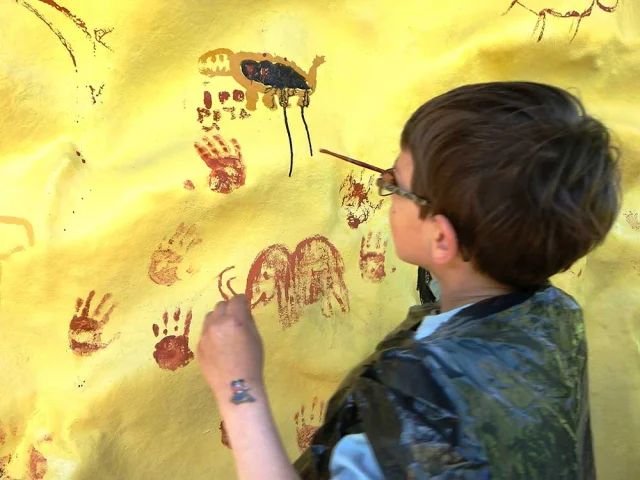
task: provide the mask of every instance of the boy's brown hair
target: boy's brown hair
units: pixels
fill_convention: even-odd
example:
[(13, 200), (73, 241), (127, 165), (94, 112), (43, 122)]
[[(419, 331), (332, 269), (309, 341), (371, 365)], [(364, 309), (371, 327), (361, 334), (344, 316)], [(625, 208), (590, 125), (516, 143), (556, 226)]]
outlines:
[(603, 124), (586, 114), (583, 105), (575, 96), (559, 88), (531, 82), (495, 82), (462, 86), (432, 99), (419, 108), (406, 123), (401, 138), (401, 147), (411, 153), (414, 163), (412, 192), (432, 202), (421, 210), (421, 218), (437, 214), (445, 215), (455, 228), (463, 258), (472, 262), (477, 270), (504, 284), (524, 288), (540, 285), (553, 275), (568, 268), (602, 242), (616, 219), (620, 206), (620, 186), (617, 149), (611, 146), (609, 132)]

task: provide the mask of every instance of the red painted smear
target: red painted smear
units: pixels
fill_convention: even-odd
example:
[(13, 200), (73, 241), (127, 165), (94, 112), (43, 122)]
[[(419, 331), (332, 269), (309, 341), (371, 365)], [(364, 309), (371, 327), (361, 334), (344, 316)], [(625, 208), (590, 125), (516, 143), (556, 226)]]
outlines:
[[(174, 371), (187, 365), (193, 360), (194, 355), (189, 346), (189, 336), (192, 317), (192, 312), (188, 311), (185, 317), (184, 324), (184, 333), (181, 335), (168, 335), (169, 326), (168, 328), (169, 319), (168, 312), (164, 312), (163, 319), (164, 328), (163, 333), (164, 337), (155, 345), (155, 349), (153, 356), (156, 362), (161, 369)], [(173, 314), (173, 320), (177, 323), (181, 323), (181, 312), (178, 307)], [(156, 323), (153, 326), (154, 337), (159, 337), (160, 333), (160, 328)]]
[(341, 204), (347, 214), (347, 223), (350, 228), (357, 229), (361, 224), (366, 222), (376, 210), (380, 209), (384, 199), (379, 199), (375, 204), (370, 199), (370, 195), (377, 193), (373, 191), (373, 184), (375, 176), (371, 176), (366, 184), (362, 179), (362, 173), (359, 180), (355, 179), (354, 172), (350, 172), (345, 178), (339, 190), (342, 195), (342, 199)]
[(91, 35), (86, 26), (86, 23), (81, 19), (75, 15), (65, 7), (58, 4), (52, 0), (38, 0), (52, 7), (62, 13), (73, 22), (79, 29), (83, 31), (88, 38), (91, 39)]
[(232, 448), (224, 423), (225, 422), (221, 420), (219, 428), (221, 436), (221, 443), (226, 447), (230, 449)]
[(160, 285), (171, 286), (180, 279), (178, 276), (178, 268), (183, 261), (186, 254), (193, 248), (202, 243), (202, 239), (197, 236), (195, 225), (188, 227), (182, 222), (177, 228), (175, 233), (167, 241), (166, 237), (156, 250), (152, 253), (149, 266), (148, 274), (151, 280)]
[[(333, 316), (335, 308), (346, 313), (350, 308), (347, 288), (344, 279), (344, 262), (338, 250), (323, 236), (317, 235), (301, 241), (292, 253), (286, 246), (280, 244), (270, 245), (260, 252), (252, 264), (247, 277), (245, 292), (252, 309), (268, 305), (273, 301), (277, 303), (280, 322), (285, 329), (301, 320), (304, 307), (319, 304), (325, 317)], [(218, 287), (224, 299), (228, 299), (229, 295), (223, 291), (222, 275), (234, 267), (230, 267), (219, 275)], [(227, 283), (227, 289), (231, 290), (230, 279)]]
[[(220, 110), (211, 110), (211, 106), (212, 102), (210, 98), (207, 98), (206, 94), (210, 92), (205, 92), (204, 103), (206, 107), (199, 107), (196, 109), (198, 116), (197, 121), (201, 124), (204, 131), (208, 132), (214, 129), (218, 131), (220, 130), (218, 123), (221, 119), (222, 116)], [(211, 125), (205, 125), (205, 119), (209, 118), (211, 119)]]
[(191, 180), (185, 180), (184, 184), (184, 188), (191, 191), (195, 190), (195, 186)]
[(219, 102), (222, 104), (229, 100), (230, 96), (229, 92), (225, 91), (222, 91), (218, 93)]
[(251, 116), (244, 108), (242, 108), (239, 114), (239, 118), (242, 119), (243, 119), (247, 118)]
[[(103, 327), (110, 321), (110, 317), (117, 305), (111, 301), (112, 297), (110, 293), (105, 294), (97, 306), (91, 314), (90, 310), (92, 301), (95, 295), (95, 290), (92, 290), (84, 301), (80, 297), (76, 301), (76, 312), (69, 325), (68, 337), (70, 347), (75, 354), (81, 356), (88, 356), (107, 347), (111, 342), (104, 343), (102, 340)], [(102, 316), (101, 314), (108, 304), (110, 306)]]
[(527, 6), (524, 2), (517, 0), (513, 0), (510, 5), (505, 14), (509, 13), (514, 6), (518, 5), (538, 17), (534, 30), (534, 34), (540, 26), (540, 30), (537, 41), (540, 42), (543, 38), (546, 25), (547, 15), (558, 18), (566, 18), (577, 19), (574, 32), (570, 40), (573, 41), (578, 33), (582, 20), (592, 15), (594, 6), (607, 13), (613, 13), (617, 8), (619, 0), (616, 0), (614, 5), (610, 6), (605, 5), (598, 0), (593, 0), (587, 8), (581, 12), (574, 10), (563, 12), (558, 11), (552, 8), (543, 8), (539, 12)]
[(204, 105), (206, 109), (211, 109), (213, 104), (212, 96), (210, 92), (208, 91), (204, 91), (203, 99), (204, 101)]
[(233, 120), (236, 119), (235, 111), (235, 107), (223, 107), (223, 110), (231, 114), (231, 118), (229, 119)]
[(236, 190), (245, 184), (246, 176), (246, 167), (243, 160), (240, 144), (235, 139), (231, 139), (231, 146), (221, 137), (216, 135), (211, 139), (207, 137), (203, 137), (202, 141), (193, 144), (200, 157), (210, 169), (209, 180), (209, 187), (212, 191), (223, 194), (228, 194)]
[(237, 102), (241, 102), (244, 101), (245, 97), (245, 93), (243, 91), (236, 89), (234, 90), (233, 91), (233, 100)]
[(382, 240), (382, 236), (379, 232), (374, 235), (370, 232), (367, 236), (362, 238), (361, 242), (361, 246), (359, 254), (359, 267), (363, 280), (375, 283), (380, 283), (386, 275), (385, 268), (385, 258), (387, 242)]
[[(104, 36), (105, 36), (113, 31), (113, 28), (96, 28), (98, 29), (94, 29), (94, 34), (95, 40), (106, 48), (110, 50), (112, 49), (103, 41)], [(95, 44), (94, 46), (94, 52), (95, 50)]]
[(96, 89), (91, 85), (87, 85), (90, 90), (91, 95), (93, 104), (96, 104), (97, 102), (98, 97), (102, 94), (102, 91), (105, 85), (103, 84), (97, 89)]

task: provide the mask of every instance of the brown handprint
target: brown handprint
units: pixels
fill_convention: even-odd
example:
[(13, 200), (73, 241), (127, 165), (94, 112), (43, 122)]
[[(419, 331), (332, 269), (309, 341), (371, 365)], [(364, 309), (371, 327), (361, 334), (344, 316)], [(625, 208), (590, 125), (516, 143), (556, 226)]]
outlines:
[[(151, 256), (148, 274), (151, 280), (158, 284), (163, 285), (170, 286), (180, 279), (178, 276), (178, 269), (184, 259), (185, 254), (192, 248), (200, 244), (202, 240), (196, 236), (196, 229), (194, 224), (187, 228), (183, 222), (178, 227), (174, 235), (168, 240), (163, 241)], [(186, 274), (192, 274), (194, 269), (190, 268), (186, 270)]]
[[(184, 333), (181, 335), (168, 335), (170, 329), (168, 312), (163, 313), (163, 320), (164, 326), (163, 333), (164, 337), (155, 345), (154, 358), (161, 369), (174, 371), (189, 364), (195, 356), (189, 347), (189, 335), (192, 318), (192, 313), (190, 310), (186, 315), (184, 322)], [(173, 329), (176, 334), (179, 330), (181, 312), (178, 307), (173, 315)], [(157, 324), (153, 324), (153, 332), (156, 338), (160, 336), (160, 328)]]
[(209, 177), (209, 187), (212, 191), (224, 194), (228, 194), (241, 187), (245, 184), (246, 174), (246, 167), (243, 160), (240, 146), (236, 139), (231, 139), (232, 149), (229, 145), (222, 137), (215, 135), (212, 139), (217, 143), (212, 142), (208, 137), (203, 137), (202, 143), (194, 142), (194, 146), (200, 157), (211, 170)]
[(300, 451), (305, 451), (311, 444), (313, 436), (318, 429), (321, 423), (325, 405), (323, 401), (319, 403), (319, 413), (316, 421), (316, 408), (318, 404), (318, 398), (317, 396), (312, 399), (312, 406), (309, 418), (309, 421), (315, 424), (307, 424), (305, 416), (305, 406), (302, 404), (300, 411), (294, 415), (294, 419), (296, 427), (296, 438)]
[(112, 303), (108, 310), (100, 317), (102, 311), (113, 296), (109, 293), (104, 295), (92, 314), (90, 314), (90, 308), (92, 300), (96, 291), (92, 290), (84, 301), (79, 297), (76, 302), (76, 312), (70, 323), (68, 335), (70, 348), (76, 355), (87, 356), (105, 348), (120, 335), (115, 335), (112, 340), (106, 343), (102, 343), (102, 329), (110, 321), (110, 316), (118, 304)]
[(385, 268), (385, 258), (387, 241), (383, 241), (381, 233), (374, 234), (370, 231), (366, 237), (362, 237), (359, 257), (359, 265), (362, 279), (375, 283), (380, 283), (386, 275)]

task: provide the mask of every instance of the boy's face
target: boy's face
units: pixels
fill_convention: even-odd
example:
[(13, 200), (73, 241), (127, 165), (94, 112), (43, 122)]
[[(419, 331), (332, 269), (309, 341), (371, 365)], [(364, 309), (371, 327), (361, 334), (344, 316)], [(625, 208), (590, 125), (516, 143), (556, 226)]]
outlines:
[[(451, 264), (457, 256), (457, 240), (455, 232), (448, 220), (441, 215), (429, 216), (424, 219), (420, 219), (420, 206), (413, 201), (398, 195), (392, 195), (389, 216), (390, 226), (397, 255), (402, 260), (410, 264), (422, 266), (438, 277), (439, 271)], [(409, 152), (402, 150), (394, 165), (394, 174), (398, 187), (411, 192), (412, 179), (414, 168), (412, 156)]]

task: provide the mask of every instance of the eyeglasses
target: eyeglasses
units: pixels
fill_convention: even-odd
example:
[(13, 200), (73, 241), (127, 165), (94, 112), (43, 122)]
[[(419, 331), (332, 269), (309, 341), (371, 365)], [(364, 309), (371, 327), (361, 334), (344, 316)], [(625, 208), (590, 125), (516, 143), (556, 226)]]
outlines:
[(412, 193), (398, 186), (395, 176), (393, 168), (385, 170), (349, 157), (329, 151), (325, 149), (319, 149), (321, 153), (327, 154), (358, 166), (380, 173), (380, 177), (377, 179), (376, 184), (379, 189), (379, 194), (382, 196), (387, 196), (395, 194), (413, 201), (421, 206), (425, 206), (430, 203), (427, 199), (419, 197)]

